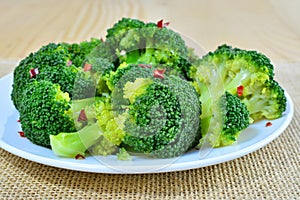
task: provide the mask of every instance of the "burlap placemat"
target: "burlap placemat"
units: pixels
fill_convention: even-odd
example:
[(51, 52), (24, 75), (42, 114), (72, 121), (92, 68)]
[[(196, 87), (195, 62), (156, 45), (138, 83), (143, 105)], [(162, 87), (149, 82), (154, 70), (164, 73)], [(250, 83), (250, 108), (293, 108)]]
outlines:
[(261, 149), (238, 159), (228, 162), (198, 169), (176, 172), (156, 174), (130, 175), (115, 175), (90, 173), (74, 171), (56, 168), (32, 162), (13, 155), (2, 149), (0, 151), (0, 199), (139, 199), (137, 200), (146, 199), (297, 199), (300, 195), (300, 157), (299, 152), (300, 146), (299, 142), (300, 132), (300, 118), (299, 109), (296, 105), (294, 118), (289, 126), (284, 133), (275, 140)]

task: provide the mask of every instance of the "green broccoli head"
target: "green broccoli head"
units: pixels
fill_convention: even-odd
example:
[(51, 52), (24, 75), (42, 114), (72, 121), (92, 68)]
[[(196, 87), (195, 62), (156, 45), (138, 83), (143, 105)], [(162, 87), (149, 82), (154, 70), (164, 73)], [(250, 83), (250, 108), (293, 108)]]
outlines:
[(117, 51), (118, 59), (122, 62), (142, 64), (149, 64), (158, 67), (163, 66), (173, 71), (174, 74), (179, 75), (186, 77), (187, 71), (191, 65), (191, 64), (188, 58), (188, 50), (186, 45), (184, 41), (179, 34), (170, 29), (166, 28), (159, 28), (156, 26), (151, 27), (146, 27), (138, 29), (129, 30), (125, 36), (121, 40), (118, 47)]
[(51, 83), (51, 82), (43, 80), (39, 81), (35, 80), (35, 81), (28, 83), (23, 92), (22, 99), (19, 110), (22, 129), (28, 139), (32, 142), (39, 145), (49, 147), (50, 145), (50, 135), (56, 135), (61, 132), (73, 132), (83, 128), (83, 127), (97, 122), (97, 116), (95, 106), (95, 102), (98, 102), (98, 97), (95, 97), (78, 100), (71, 100), (68, 93), (61, 90), (60, 85)]
[(242, 85), (246, 88), (251, 86), (255, 83), (258, 82), (262, 84), (269, 80), (273, 79), (274, 75), (273, 66), (270, 61), (266, 56), (255, 51), (251, 51), (243, 50), (231, 47), (226, 45), (218, 46), (218, 48), (215, 52), (210, 52), (201, 59), (200, 58), (199, 63), (191, 68), (190, 73), (190, 77), (194, 79), (200, 79), (200, 81), (210, 85), (214, 81), (212, 73), (207, 73), (207, 77), (200, 74), (211, 69), (216, 69), (218, 74), (221, 76), (225, 90), (235, 94), (238, 86)]
[(223, 128), (219, 137), (214, 145), (214, 147), (225, 146), (230, 145), (235, 142), (240, 134), (240, 132), (248, 127), (250, 123), (250, 116), (247, 107), (238, 97), (227, 92), (221, 97), (221, 101), (220, 101), (222, 109), (223, 120)]
[(145, 23), (141, 21), (136, 19), (126, 18), (124, 17), (116, 23), (115, 23), (113, 27), (108, 29), (107, 32), (106, 38), (117, 37), (119, 37), (125, 34), (128, 30), (132, 29), (141, 28), (145, 26)]
[(124, 18), (115, 24), (113, 28), (109, 29), (106, 41), (99, 45), (90, 55), (97, 58), (106, 58), (115, 65), (115, 71), (122, 62), (137, 64), (149, 64), (158, 67), (163, 66), (169, 69), (169, 71), (173, 71), (173, 74), (183, 76), (187, 79), (187, 73), (191, 65), (192, 65), (189, 59), (188, 49), (184, 41), (180, 35), (172, 30), (165, 27), (159, 27), (153, 23), (145, 23), (138, 20), (128, 18)]
[(68, 65), (69, 55), (67, 51), (62, 44), (58, 44), (51, 43), (45, 46), (44, 46), (36, 52), (31, 54), (21, 61), (14, 71), (14, 77), (13, 90), (11, 96), (15, 106), (18, 109), (21, 102), (23, 90), (27, 88), (26, 84), (31, 82), (35, 80), (46, 80), (60, 85), (62, 90), (69, 93), (72, 91), (73, 87), (74, 80), (77, 74), (77, 68), (73, 65)]
[(51, 83), (52, 82), (41, 80), (43, 81), (34, 81), (27, 84), (23, 92), (23, 97), (19, 108), (20, 114), (20, 118), (23, 132), (24, 132), (26, 137), (32, 142), (39, 145), (49, 147), (50, 145), (50, 141), (49, 136), (58, 134), (60, 132), (71, 132), (76, 130), (73, 118), (69, 114), (71, 111), (71, 104), (69, 94), (61, 90), (59, 85)]
[(268, 80), (264, 85), (260, 86), (258, 90), (252, 91), (247, 93), (251, 93), (251, 95), (245, 96), (242, 97), (242, 101), (246, 104), (249, 111), (253, 120), (258, 120), (264, 118), (271, 119), (275, 119), (281, 117), (283, 113), (286, 109), (286, 96), (285, 96), (283, 88), (274, 80)]
[[(236, 141), (240, 134), (242, 130), (246, 129), (249, 125), (252, 119), (250, 117), (249, 112), (246, 105), (236, 96), (229, 93), (230, 92), (226, 92), (218, 99), (214, 99), (215, 103), (211, 105), (213, 108), (211, 107), (212, 112), (210, 116), (201, 117), (201, 128), (202, 128), (201, 132), (203, 136), (200, 142), (199, 146), (202, 145), (204, 140), (206, 140), (214, 147), (218, 147), (230, 145)], [(202, 104), (206, 107), (207, 105)]]
[[(253, 119), (258, 120), (262, 118), (274, 119), (274, 116), (262, 115), (257, 115), (254, 107), (256, 106), (260, 108), (258, 104), (253, 104), (251, 110), (248, 103), (245, 102), (251, 102), (251, 99), (256, 99), (256, 94), (261, 94), (261, 97), (268, 99), (270, 97), (264, 92), (265, 88), (269, 88), (269, 83), (273, 81), (274, 75), (273, 66), (268, 58), (264, 55), (255, 51), (242, 50), (237, 48), (233, 48), (227, 45), (221, 45), (215, 52), (210, 52), (197, 62), (197, 64), (192, 67), (189, 72), (189, 76), (193, 79), (195, 86), (200, 95), (206, 95), (208, 90), (211, 90), (210, 93), (218, 90), (221, 91), (227, 91), (240, 97), (246, 104), (250, 113), (250, 115)], [(279, 117), (285, 109), (285, 101), (278, 101), (282, 103), (278, 112), (277, 117)], [(211, 85), (215, 85), (219, 82), (219, 88), (211, 89)], [(279, 94), (278, 99), (282, 98)], [(209, 98), (204, 98), (208, 101), (209, 101)], [(206, 112), (204, 107), (204, 109), (204, 115)], [(271, 104), (267, 105), (271, 107)]]
[[(182, 155), (185, 152), (194, 144), (195, 139), (199, 140), (199, 117), (201, 112), (200, 103), (196, 92), (192, 86), (186, 81), (174, 76), (164, 76), (164, 78), (153, 78), (153, 74), (149, 77), (137, 77), (132, 81), (127, 81), (123, 87), (123, 101), (114, 101), (119, 103), (122, 102), (125, 104), (119, 106), (126, 111), (121, 114), (125, 117), (124, 124), (124, 129), (125, 135), (122, 143), (126, 148), (137, 152), (144, 153), (152, 157), (168, 158)], [(112, 98), (115, 99), (114, 92)]]
[(87, 55), (95, 48), (103, 42), (99, 39), (95, 38), (91, 38), (90, 41), (84, 41), (79, 43), (67, 44), (69, 43), (64, 43), (62, 44), (66, 46), (65, 47), (70, 55), (70, 60), (72, 63), (74, 65), (78, 67), (83, 66), (83, 62), (85, 61)]

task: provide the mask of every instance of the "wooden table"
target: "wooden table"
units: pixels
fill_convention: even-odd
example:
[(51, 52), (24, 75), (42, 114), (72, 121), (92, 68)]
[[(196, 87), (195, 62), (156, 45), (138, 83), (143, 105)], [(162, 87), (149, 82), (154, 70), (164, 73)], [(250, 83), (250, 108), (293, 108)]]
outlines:
[(17, 62), (31, 52), (50, 42), (79, 42), (94, 37), (100, 38), (105, 36), (107, 28), (123, 17), (129, 17), (138, 18), (145, 21), (156, 21), (163, 19), (170, 22), (170, 27), (191, 38), (207, 51), (214, 50), (219, 45), (226, 43), (230, 45), (246, 49), (255, 49), (265, 54), (271, 59), (275, 66), (276, 79), (283, 85), (292, 97), (295, 105), (295, 116), (290, 126), (282, 135), (269, 145), (253, 153), (233, 161), (209, 167), (180, 172), (146, 175), (117, 175), (93, 174), (59, 169), (39, 164), (20, 158), (0, 149), (0, 199), (67, 199), (91, 199), (95, 198), (126, 199), (231, 199), (295, 199), (300, 193), (299, 118), (300, 94), (299, 90), (300, 80), (300, 1), (294, 0), (271, 0), (267, 1), (251, 0), (246, 1), (230, 0), (224, 1), (192, 0), (183, 1), (177, 0), (101, 0), (97, 1), (65, 0), (40, 1), (36, 0), (0, 0), (0, 78), (12, 72)]

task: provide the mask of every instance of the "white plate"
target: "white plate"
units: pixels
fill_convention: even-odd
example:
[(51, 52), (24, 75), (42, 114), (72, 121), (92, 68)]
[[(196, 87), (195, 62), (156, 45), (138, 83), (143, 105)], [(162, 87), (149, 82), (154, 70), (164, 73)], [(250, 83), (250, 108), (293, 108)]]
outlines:
[(271, 121), (273, 125), (268, 127), (265, 126), (266, 120), (254, 123), (248, 128), (242, 132), (237, 142), (233, 145), (226, 147), (218, 148), (205, 152), (200, 152), (196, 150), (191, 151), (176, 159), (148, 159), (136, 157), (131, 161), (118, 161), (115, 156), (101, 157), (95, 157), (89, 156), (81, 160), (62, 158), (55, 156), (51, 150), (43, 147), (38, 146), (33, 144), (27, 139), (19, 136), (18, 131), (22, 130), (18, 121), (18, 112), (14, 107), (10, 99), (12, 80), (13, 75), (11, 74), (0, 79), (0, 109), (1, 113), (0, 118), (0, 147), (11, 153), (26, 159), (39, 163), (56, 167), (74, 170), (90, 172), (103, 173), (129, 174), (134, 173), (154, 173), (174, 171), (184, 170), (202, 167), (221, 163), (238, 158), (254, 151), (264, 146), (269, 143), (281, 134), (287, 127), (291, 121), (293, 114), (293, 104), (289, 95), (286, 92), (287, 100), (287, 110), (281, 118)]

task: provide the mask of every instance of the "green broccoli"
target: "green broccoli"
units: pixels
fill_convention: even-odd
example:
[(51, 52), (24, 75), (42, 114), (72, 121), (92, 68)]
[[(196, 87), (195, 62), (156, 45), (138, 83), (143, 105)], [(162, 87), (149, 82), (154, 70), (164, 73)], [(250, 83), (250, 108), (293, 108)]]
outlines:
[(76, 131), (75, 125), (73, 119), (68, 114), (71, 107), (70, 98), (68, 93), (62, 92), (59, 85), (46, 81), (34, 81), (28, 84), (27, 84), (25, 90), (24, 88), (23, 97), (19, 108), (20, 113), (20, 117), (22, 129), (26, 137), (32, 142), (36, 144), (48, 147), (50, 146), (50, 141), (49, 136), (53, 134), (57, 134), (62, 131), (70, 131), (68, 132)]
[(249, 95), (242, 98), (242, 101), (246, 104), (248, 109), (251, 114), (251, 118), (255, 120), (261, 119), (264, 118), (271, 119), (275, 119), (281, 117), (283, 112), (286, 110), (286, 97), (282, 88), (275, 80), (268, 80), (265, 84), (260, 87), (259, 90), (253, 91), (251, 92), (251, 96)]
[(188, 54), (188, 49), (180, 35), (172, 30), (165, 27), (159, 27), (153, 23), (145, 23), (138, 20), (128, 18), (124, 18), (116, 23), (113, 28), (109, 29), (106, 41), (99, 45), (91, 54), (92, 56), (97, 57), (106, 58), (115, 65), (115, 71), (122, 62), (137, 64), (148, 64), (157, 67), (163, 67), (167, 68), (166, 74), (170, 74), (179, 75), (187, 78), (187, 73), (191, 65)]
[(141, 21), (136, 19), (127, 18), (123, 18), (113, 25), (113, 27), (108, 29), (107, 32), (106, 38), (108, 38), (123, 37), (124, 33), (125, 35), (127, 31), (131, 29), (143, 28), (145, 25), (145, 23)]
[(75, 79), (78, 71), (78, 69), (73, 65), (68, 66), (69, 55), (66, 49), (60, 44), (51, 43), (45, 46), (44, 46), (36, 52), (31, 54), (21, 61), (14, 71), (14, 77), (13, 88), (11, 96), (15, 106), (18, 110), (20, 105), (22, 97), (23, 90), (27, 88), (27, 83), (31, 82), (35, 80), (47, 80), (60, 85), (62, 90), (62, 91), (70, 93), (72, 91), (74, 79)]
[[(73, 93), (74, 82), (77, 77), (83, 77), (83, 75), (78, 75), (83, 73), (83, 69), (81, 69), (81, 65), (85, 55), (91, 51), (100, 41), (92, 38), (91, 42), (83, 42), (79, 44), (74, 44), (70, 45), (66, 43), (60, 43), (58, 44), (50, 43), (42, 47), (36, 52), (31, 54), (21, 61), (14, 71), (14, 76), (13, 89), (11, 97), (16, 108), (19, 109), (22, 97), (23, 90), (27, 87), (26, 85), (31, 82), (35, 80), (46, 80), (60, 85), (62, 91), (68, 92), (71, 98)], [(92, 82), (88, 80), (82, 80), (77, 82), (80, 83), (81, 90), (91, 90), (92, 86)], [(76, 91), (76, 94), (80, 94), (81, 92)], [(75, 62), (71, 60), (74, 58)], [(76, 97), (77, 99), (82, 97)]]
[(192, 147), (196, 138), (199, 139), (199, 118), (201, 111), (199, 99), (193, 87), (186, 81), (174, 76), (166, 77), (162, 79), (158, 78), (137, 78), (132, 82), (128, 82), (123, 86), (124, 93), (123, 98), (127, 100), (127, 104), (123, 105), (127, 112), (123, 113), (126, 119), (124, 123), (124, 128), (125, 134), (122, 145), (127, 149), (146, 154), (153, 157), (167, 158), (179, 156)]
[[(264, 118), (273, 119), (281, 116), (285, 108), (286, 101), (282, 90), (278, 84), (269, 84), (269, 82), (273, 80), (274, 76), (273, 66), (268, 58), (264, 55), (255, 51), (249, 51), (231, 47), (227, 45), (221, 45), (215, 52), (210, 52), (201, 59), (189, 70), (189, 75), (194, 81), (194, 85), (199, 93), (200, 94), (204, 93), (207, 94), (207, 87), (211, 87), (212, 84), (219, 84), (218, 88), (211, 90), (211, 92), (222, 91), (227, 91), (233, 94), (237, 94), (247, 106), (253, 120), (258, 120)], [(258, 101), (255, 101), (257, 95), (259, 95), (266, 100), (264, 108), (260, 106)], [(270, 85), (278, 89), (270, 89), (274, 92), (268, 93), (264, 92), (265, 88), (270, 88)], [(206, 101), (209, 101), (209, 96), (205, 97), (201, 97)], [(276, 104), (273, 103), (277, 97)], [(254, 106), (259, 106), (257, 110)], [(251, 101), (252, 105), (248, 105)], [(203, 112), (205, 115), (205, 107)], [(220, 81), (215, 79), (220, 79)]]
[(107, 85), (105, 76), (109, 74), (110, 72), (114, 70), (114, 65), (106, 59), (102, 58), (98, 58), (92, 57), (87, 56), (85, 63), (91, 65), (91, 68), (89, 72), (87, 72), (92, 79), (96, 88), (96, 96), (100, 96), (105, 93), (105, 94), (110, 93), (110, 91)]
[(210, 116), (202, 120), (202, 128), (207, 130), (202, 132), (203, 134), (202, 142), (205, 137), (205, 134), (208, 134), (207, 137), (208, 140), (213, 147), (217, 147), (230, 145), (236, 141), (242, 130), (246, 129), (249, 125), (251, 120), (250, 119), (249, 112), (246, 106), (238, 97), (233, 95), (228, 92), (224, 93), (219, 100), (215, 99), (217, 108), (214, 108), (214, 113)]
[(78, 43), (67, 44), (69, 43), (63, 43), (63, 45), (65, 45), (70, 55), (70, 61), (72, 61), (72, 64), (78, 67), (83, 66), (83, 64), (85, 60), (87, 55), (95, 48), (103, 42), (100, 39), (92, 38), (91, 37), (90, 41), (85, 41)]
[(96, 115), (92, 105), (95, 100), (95, 98), (71, 101), (68, 93), (61, 90), (59, 85), (43, 80), (39, 81), (35, 81), (28, 83), (23, 91), (21, 103), (19, 108), (20, 118), (22, 129), (26, 137), (32, 142), (41, 146), (50, 147), (50, 142), (49, 135), (55, 135), (61, 132), (73, 132), (90, 123), (94, 123), (96, 120)]
[[(92, 99), (90, 98), (81, 100), (76, 102), (75, 104), (73, 103), (74, 108), (72, 109), (77, 110), (85, 106), (86, 115), (90, 122), (80, 130), (76, 132), (60, 132), (59, 134), (50, 136), (51, 146), (55, 154), (60, 156), (67, 157), (75, 157), (77, 154), (84, 155), (87, 150), (93, 155), (101, 155), (106, 156), (117, 152), (118, 147), (122, 142), (125, 134), (122, 126), (124, 119), (123, 115), (116, 116), (112, 110), (110, 97), (102, 97), (100, 98)], [(87, 103), (90, 106), (86, 106)], [(74, 110), (73, 113), (77, 113)], [(77, 116), (74, 117), (76, 120)], [(91, 100), (93, 102), (91, 105)], [(92, 131), (97, 132), (93, 133)]]

